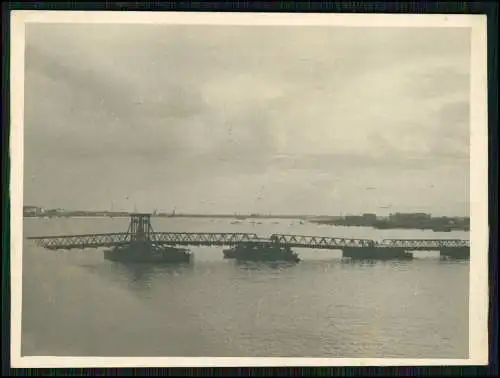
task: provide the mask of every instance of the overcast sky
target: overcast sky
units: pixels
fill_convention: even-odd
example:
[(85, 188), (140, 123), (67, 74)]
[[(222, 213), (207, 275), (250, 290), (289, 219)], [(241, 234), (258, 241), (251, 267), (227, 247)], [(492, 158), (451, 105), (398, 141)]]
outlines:
[(370, 212), (421, 211), (450, 215), (468, 215), (469, 181), (469, 126), (470, 34), (468, 29), (368, 28), (327, 27), (101, 25), (93, 24), (31, 24), (27, 26), (25, 92), (25, 204), (76, 209), (105, 209), (151, 211), (155, 209), (182, 212), (256, 212), (329, 214)]

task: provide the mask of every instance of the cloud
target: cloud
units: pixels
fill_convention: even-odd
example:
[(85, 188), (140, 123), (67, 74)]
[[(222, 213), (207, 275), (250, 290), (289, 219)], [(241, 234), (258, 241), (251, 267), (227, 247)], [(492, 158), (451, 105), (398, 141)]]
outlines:
[[(347, 186), (346, 171), (363, 178), (370, 169), (396, 185), (411, 178), (408, 172), (419, 171), (423, 181), (437, 180), (442, 169), (468, 166), (469, 94), (469, 30), (462, 29), (379, 28), (375, 29), (314, 27), (306, 28), (279, 27), (110, 25), (31, 24), (27, 28), (26, 64), (25, 141), (27, 175), (44, 170), (42, 160), (56, 171), (61, 159), (74, 165), (64, 171), (70, 176), (81, 175), (106, 182), (109, 189), (108, 197), (119, 196), (122, 183), (147, 193), (146, 183), (176, 194), (179, 202), (187, 203), (192, 196), (219, 197), (219, 203), (245, 203), (257, 195), (257, 189), (265, 184), (287, 194), (272, 200), (269, 193), (259, 206), (282, 207), (286, 201), (296, 202), (305, 196), (321, 198), (320, 193), (341, 192), (336, 179), (341, 176)], [(243, 184), (236, 197), (217, 187), (224, 178), (224, 187), (235, 189), (229, 182), (237, 177)], [(131, 166), (143, 171), (133, 183), (125, 184)], [(48, 194), (36, 194), (28, 182), (27, 193), (43, 201), (53, 201)], [(100, 202), (96, 194), (80, 203)], [(210, 188), (195, 195), (191, 186)], [(150, 194), (149, 201), (159, 201), (158, 194)], [(318, 187), (318, 179), (333, 190)], [(457, 170), (454, 174), (455, 183), (462, 180)], [(326, 184), (322, 175), (333, 178)]]

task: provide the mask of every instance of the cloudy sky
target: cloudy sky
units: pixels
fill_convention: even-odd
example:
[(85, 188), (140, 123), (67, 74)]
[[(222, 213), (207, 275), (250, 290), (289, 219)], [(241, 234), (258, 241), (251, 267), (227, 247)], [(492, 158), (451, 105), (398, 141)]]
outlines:
[(407, 211), (426, 211), (436, 214), (459, 215), (468, 214), (469, 178), (469, 87), (470, 34), (468, 29), (370, 28), (327, 27), (52, 24), (29, 24), (26, 31), (24, 204), (77, 209), (103, 209), (151, 211), (155, 209), (184, 212), (259, 212), (325, 214)]

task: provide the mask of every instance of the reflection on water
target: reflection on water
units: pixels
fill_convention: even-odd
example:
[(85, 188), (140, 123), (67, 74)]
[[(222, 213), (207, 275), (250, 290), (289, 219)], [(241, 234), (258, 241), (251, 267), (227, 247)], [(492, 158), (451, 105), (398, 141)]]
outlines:
[(156, 278), (167, 275), (176, 276), (186, 273), (193, 270), (193, 264), (167, 264), (159, 265), (135, 263), (113, 262), (114, 273), (119, 276), (125, 276), (129, 282), (131, 290), (146, 290), (151, 288)]
[(251, 261), (233, 260), (234, 264), (240, 269), (255, 270), (262, 270), (267, 269), (280, 270), (288, 268), (294, 267), (298, 264), (292, 262), (280, 261)]
[(363, 260), (347, 258), (342, 258), (342, 260), (341, 260), (343, 264), (351, 265), (364, 266), (373, 266), (377, 264), (378, 263), (386, 263), (386, 261), (368, 260)]
[[(24, 355), (177, 356), (229, 356), (360, 357), (466, 358), (468, 346), (468, 311), (469, 265), (467, 261), (451, 261), (434, 258), (423, 258), (410, 261), (358, 261), (335, 256), (330, 252), (300, 251), (302, 261), (297, 264), (282, 262), (241, 262), (223, 259), (221, 249), (193, 249), (195, 256), (193, 265), (170, 265), (124, 264), (104, 260), (101, 250), (87, 250), (61, 253), (44, 250), (25, 242), (23, 254), (23, 303), (22, 346)], [(31, 222), (25, 233), (42, 234), (47, 223), (43, 222), (41, 226)], [(55, 220), (51, 227), (70, 233), (73, 226)], [(201, 228), (200, 224), (189, 227), (172, 224), (187, 231)], [(207, 229), (216, 222), (205, 221)], [(296, 234), (305, 234), (309, 230), (297, 230)], [(73, 232), (86, 232), (78, 227)], [(95, 227), (95, 219), (88, 227)]]

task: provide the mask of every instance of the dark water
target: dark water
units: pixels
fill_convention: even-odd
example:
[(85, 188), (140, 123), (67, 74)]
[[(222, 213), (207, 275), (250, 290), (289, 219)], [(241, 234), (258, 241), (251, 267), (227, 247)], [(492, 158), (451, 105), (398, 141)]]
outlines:
[[(22, 355), (27, 356), (203, 356), (265, 357), (468, 358), (468, 314), (469, 264), (465, 262), (439, 261), (435, 253), (419, 254), (415, 260), (402, 262), (355, 263), (340, 259), (338, 251), (298, 251), (304, 260), (294, 266), (238, 263), (224, 260), (219, 248), (194, 249), (196, 262), (191, 266), (174, 268), (124, 265), (105, 261), (100, 250), (61, 252), (42, 250), (26, 240), (23, 255), (23, 292)], [(432, 232), (336, 228), (289, 221), (266, 221), (261, 224), (242, 223), (234, 224), (227, 220), (154, 219), (154, 228), (159, 231), (223, 231), (255, 232), (264, 236), (274, 232), (332, 236), (443, 238), (468, 237), (464, 234), (448, 233), (441, 235)], [(125, 231), (127, 219), (62, 219), (48, 220), (26, 219), (24, 223), (24, 236), (35, 235)]]

